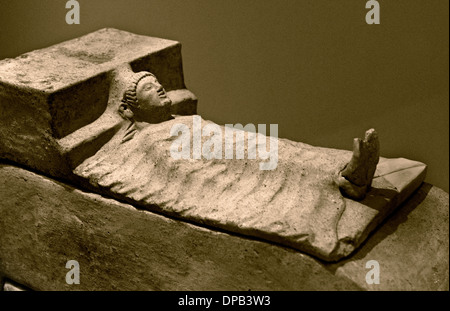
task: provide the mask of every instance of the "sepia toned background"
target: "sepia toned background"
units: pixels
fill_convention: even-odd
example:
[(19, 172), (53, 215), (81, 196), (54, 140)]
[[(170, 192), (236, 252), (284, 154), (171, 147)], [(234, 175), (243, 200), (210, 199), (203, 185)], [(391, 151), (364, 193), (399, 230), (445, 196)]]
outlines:
[(315, 145), (351, 150), (353, 137), (362, 137), (365, 130), (374, 127), (379, 133), (381, 141), (381, 155), (387, 157), (404, 157), (424, 162), (429, 165), (427, 181), (449, 192), (449, 0), (381, 0), (381, 25), (366, 25), (364, 0), (81, 0), (81, 25), (66, 25), (66, 0), (0, 0), (0, 59), (17, 56), (23, 53), (77, 37), (104, 27), (112, 27), (135, 33), (180, 41), (183, 46), (183, 58), (186, 86), (199, 97), (199, 114), (220, 124), (230, 123), (279, 124), (279, 136)]

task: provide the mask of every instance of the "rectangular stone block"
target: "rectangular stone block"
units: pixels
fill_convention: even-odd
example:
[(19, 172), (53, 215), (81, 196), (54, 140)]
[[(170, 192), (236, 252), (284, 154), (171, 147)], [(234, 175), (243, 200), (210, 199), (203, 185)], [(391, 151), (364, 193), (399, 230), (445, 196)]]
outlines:
[[(211, 230), (151, 213), (117, 201), (75, 189), (70, 186), (19, 168), (0, 164), (0, 274), (33, 290), (264, 290), (449, 290), (448, 266), (448, 194), (426, 183), (390, 218), (367, 241), (352, 257), (337, 263), (326, 263), (286, 247), (236, 235)], [(65, 280), (68, 260), (77, 260), (80, 266), (80, 284), (68, 285)], [(380, 284), (370, 284), (365, 280), (369, 270), (365, 263), (375, 260), (380, 264)]]
[(14, 59), (0, 60), (0, 157), (14, 161), (56, 176), (64, 176), (66, 165), (61, 157), (57, 140), (66, 136), (99, 118), (107, 107), (113, 70), (126, 63), (135, 71), (147, 70), (155, 73), (168, 92), (168, 96), (173, 96), (173, 113), (191, 114), (196, 112), (196, 97), (185, 87), (182, 67), (181, 44), (175, 41), (132, 34), (127, 32), (109, 28), (97, 31), (76, 39), (24, 54)]
[[(16, 167), (0, 165), (0, 268), (0, 274), (33, 290), (251, 290), (359, 290), (360, 288), (346, 278), (337, 277), (325, 269), (321, 263), (306, 255), (283, 247), (207, 229), (135, 208), (130, 205), (75, 189), (70, 186)], [(80, 266), (80, 284), (66, 284), (66, 263), (70, 260), (76, 260)]]

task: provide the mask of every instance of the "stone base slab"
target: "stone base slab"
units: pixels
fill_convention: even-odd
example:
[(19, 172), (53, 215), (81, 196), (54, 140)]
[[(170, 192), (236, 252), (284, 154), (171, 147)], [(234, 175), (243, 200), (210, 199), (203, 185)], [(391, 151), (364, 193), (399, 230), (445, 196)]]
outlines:
[[(448, 218), (449, 198), (446, 192), (424, 183), (350, 258), (335, 264), (325, 263), (293, 249), (241, 236), (208, 229), (135, 208), (130, 205), (79, 190), (68, 185), (14, 166), (2, 164), (0, 170), (0, 275), (34, 290), (325, 290), (449, 290), (449, 227)], [(80, 264), (80, 285), (66, 284), (66, 262), (74, 259)], [(366, 268), (368, 260), (376, 260), (380, 266), (380, 284), (366, 284), (366, 274), (371, 270)]]

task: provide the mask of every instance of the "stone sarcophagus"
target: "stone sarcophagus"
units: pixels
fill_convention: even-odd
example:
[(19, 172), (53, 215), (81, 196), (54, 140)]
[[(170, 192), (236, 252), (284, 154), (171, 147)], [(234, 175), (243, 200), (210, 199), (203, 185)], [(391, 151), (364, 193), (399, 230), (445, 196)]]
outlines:
[[(14, 250), (13, 245), (22, 245), (33, 254), (39, 253), (53, 264), (65, 268), (61, 261), (69, 257), (77, 257), (95, 276), (83, 289), (180, 289), (173, 284), (188, 284), (180, 281), (178, 268), (171, 274), (167, 258), (192, 268), (184, 268), (182, 275), (196, 273), (199, 261), (210, 260), (204, 252), (218, 242), (224, 246), (239, 245), (255, 249), (254, 243), (263, 243), (262, 253), (292, 250), (302, 263), (320, 272), (322, 262), (346, 260), (389, 215), (413, 195), (425, 178), (426, 164), (402, 158), (390, 159), (380, 157), (378, 137), (375, 130), (367, 130), (365, 139), (354, 139), (353, 152), (312, 146), (258, 133), (232, 125), (220, 126), (197, 115), (197, 98), (184, 84), (180, 44), (174, 41), (137, 35), (113, 29), (103, 29), (82, 37), (0, 62), (0, 156), (10, 164), (15, 163), (72, 185), (61, 187), (61, 183), (4, 165), (0, 169), (4, 187), (22, 187), (22, 179), (34, 186), (26, 202), (35, 202), (21, 214), (10, 206), (25, 208), (15, 195), (5, 199), (0, 212), (0, 273), (34, 289), (69, 289), (67, 284), (51, 282), (52, 277), (44, 272), (27, 274), (23, 268), (33, 269), (32, 264), (43, 265), (40, 271), (46, 271), (45, 265), (36, 263), (34, 259), (20, 261), (21, 250)], [(105, 265), (114, 271), (114, 261), (137, 270), (126, 273), (139, 280), (132, 285), (118, 275), (99, 277), (97, 265)], [(328, 285), (332, 288), (352, 288), (352, 284), (337, 278)], [(15, 226), (7, 219), (17, 219), (25, 229), (22, 237), (15, 237)], [(152, 283), (147, 273), (169, 279), (165, 285)], [(34, 199), (48, 196), (49, 208), (44, 208)], [(203, 240), (207, 246), (199, 246), (188, 239), (191, 235)], [(321, 282), (331, 276), (323, 271), (317, 274)], [(132, 257), (127, 265), (123, 262), (132, 252)], [(215, 241), (215, 234), (219, 234), (223, 242)], [(262, 241), (248, 241), (242, 237), (255, 238)], [(163, 263), (149, 268), (156, 261)], [(70, 187), (70, 195), (63, 187)]]

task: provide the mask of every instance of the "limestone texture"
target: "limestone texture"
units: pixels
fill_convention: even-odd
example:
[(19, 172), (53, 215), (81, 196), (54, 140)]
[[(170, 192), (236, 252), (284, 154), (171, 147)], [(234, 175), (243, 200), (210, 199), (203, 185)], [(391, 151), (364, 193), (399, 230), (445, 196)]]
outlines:
[[(266, 240), (297, 249), (327, 261), (336, 261), (350, 255), (377, 226), (380, 222), (405, 200), (424, 180), (427, 165), (405, 159), (381, 159), (375, 172), (379, 151), (375, 133), (369, 131), (365, 141), (355, 140), (357, 157), (349, 151), (328, 149), (280, 139), (278, 146), (278, 164), (275, 170), (261, 171), (260, 160), (227, 160), (222, 154), (222, 159), (189, 159), (175, 160), (169, 152), (175, 137), (170, 134), (174, 124), (185, 124), (193, 134), (192, 115), (196, 113), (197, 98), (184, 86), (181, 56), (181, 45), (175, 41), (136, 35), (114, 29), (103, 29), (82, 37), (0, 62), (0, 157), (72, 183), (98, 193), (168, 216), (202, 225)], [(343, 172), (344, 177), (364, 189), (365, 199), (358, 202), (343, 197), (335, 176), (342, 170), (346, 163), (350, 163)], [(359, 162), (368, 163), (371, 168), (366, 176), (361, 175)], [(136, 76), (147, 77), (140, 81)], [(366, 195), (371, 182), (372, 189)], [(207, 125), (213, 122), (202, 120)]]
[[(449, 291), (449, 194), (442, 190), (425, 182), (404, 204), (371, 235), (354, 256), (341, 262), (328, 266), (328, 270), (338, 275), (347, 277), (366, 290), (377, 291), (415, 291), (419, 290), (426, 291)], [(376, 260), (380, 266), (380, 284), (367, 284), (365, 277), (369, 270), (365, 266), (368, 260)]]
[[(448, 193), (424, 183), (352, 256), (338, 263), (326, 263), (292, 249), (239, 235), (209, 229), (149, 212), (118, 201), (77, 189), (71, 186), (20, 168), (8, 165), (0, 165), (0, 274), (33, 290), (266, 290), (449, 290)], [(77, 260), (80, 265), (80, 285), (68, 285), (65, 281), (68, 260)], [(368, 285), (365, 280), (368, 269), (364, 266), (368, 260), (377, 260), (380, 264), (380, 284)]]
[[(129, 136), (131, 125), (125, 126), (93, 156), (87, 159), (74, 170), (82, 184), (86, 179), (93, 190), (156, 212), (205, 225), (269, 240), (295, 248), (328, 261), (335, 261), (347, 256), (355, 250), (372, 230), (410, 194), (418, 187), (425, 177), (426, 167), (423, 163), (402, 159), (382, 159), (371, 190), (362, 202), (344, 198), (333, 178), (350, 160), (352, 153), (348, 151), (316, 147), (283, 139), (278, 141), (278, 166), (273, 170), (259, 170), (260, 159), (249, 160), (246, 149), (244, 159), (226, 159), (224, 153), (221, 159), (174, 159), (170, 154), (171, 145), (178, 136), (171, 136), (171, 128), (178, 124), (186, 125), (194, 132), (193, 116), (183, 116), (165, 122), (149, 125), (140, 131), (133, 130), (134, 139), (123, 139)], [(248, 132), (245, 132), (243, 145), (248, 147)], [(212, 122), (203, 120), (203, 127)], [(400, 179), (391, 176), (396, 176), (403, 172)]]
[[(294, 250), (251, 239), (193, 225), (136, 208), (130, 205), (77, 189), (73, 187), (13, 166), (0, 165), (0, 274), (33, 290), (219, 290), (361, 290), (345, 277), (337, 277), (325, 269), (322, 264), (309, 256)], [(80, 284), (68, 285), (65, 280), (67, 272), (66, 263), (70, 260), (77, 260), (80, 265)]]
[[(111, 93), (117, 92), (115, 70), (125, 65), (136, 71), (143, 70), (152, 70), (164, 84), (174, 105), (171, 112), (179, 114), (196, 112), (196, 97), (185, 87), (181, 59), (181, 44), (175, 41), (133, 34), (115, 29), (105, 28), (87, 35), (46, 48), (30, 52), (13, 59), (0, 60), (0, 158), (7, 159), (51, 175), (69, 179), (71, 174), (70, 166), (63, 153), (59, 141), (79, 129), (97, 120), (111, 104), (109, 100)], [(96, 135), (103, 138), (101, 129), (95, 129)]]

